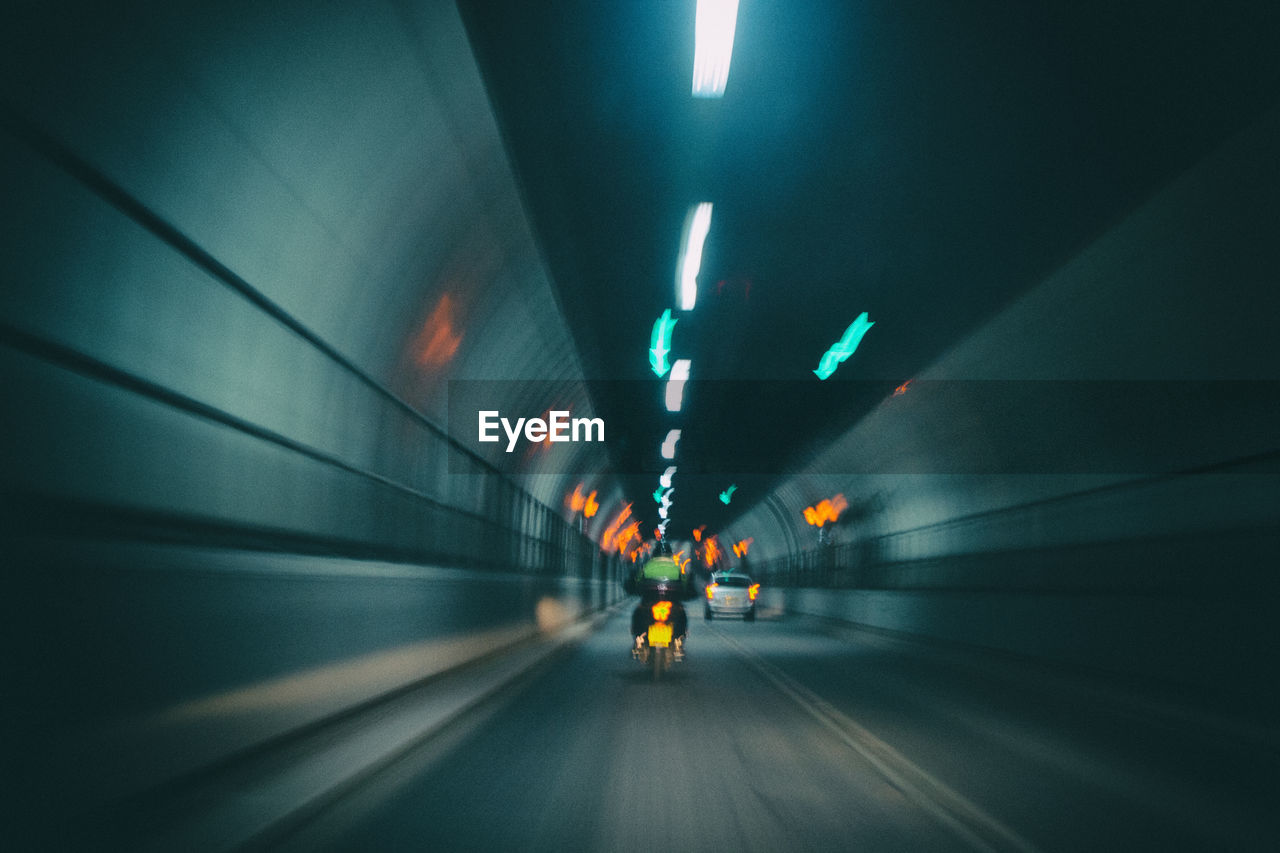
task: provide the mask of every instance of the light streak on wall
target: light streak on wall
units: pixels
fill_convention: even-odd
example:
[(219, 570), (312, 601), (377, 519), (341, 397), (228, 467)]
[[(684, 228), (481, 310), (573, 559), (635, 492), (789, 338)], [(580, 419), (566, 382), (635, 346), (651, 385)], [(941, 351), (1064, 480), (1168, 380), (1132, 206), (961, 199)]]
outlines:
[(803, 511), (804, 518), (811, 525), (821, 528), (828, 522), (836, 522), (839, 516), (848, 506), (847, 501), (841, 493), (830, 499), (825, 499), (814, 506), (808, 507)]
[(615, 540), (619, 530), (624, 522), (630, 517), (632, 510), (632, 504), (627, 503), (607, 528), (600, 541), (601, 549), (607, 553), (615, 549)]
[(416, 361), (420, 366), (437, 369), (447, 364), (454, 358), (463, 338), (463, 332), (459, 330), (456, 304), (452, 295), (447, 292), (440, 297), (415, 340)]

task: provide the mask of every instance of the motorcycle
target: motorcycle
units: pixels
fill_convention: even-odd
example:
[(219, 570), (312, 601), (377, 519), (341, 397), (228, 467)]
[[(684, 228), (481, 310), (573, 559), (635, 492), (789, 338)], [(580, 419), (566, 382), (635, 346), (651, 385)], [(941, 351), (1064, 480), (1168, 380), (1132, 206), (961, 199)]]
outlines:
[(664, 598), (653, 600), (645, 600), (637, 607), (632, 619), (632, 631), (635, 637), (631, 655), (642, 664), (651, 668), (653, 680), (657, 681), (676, 663), (684, 659), (683, 642), (687, 619), (683, 606), (679, 602)]

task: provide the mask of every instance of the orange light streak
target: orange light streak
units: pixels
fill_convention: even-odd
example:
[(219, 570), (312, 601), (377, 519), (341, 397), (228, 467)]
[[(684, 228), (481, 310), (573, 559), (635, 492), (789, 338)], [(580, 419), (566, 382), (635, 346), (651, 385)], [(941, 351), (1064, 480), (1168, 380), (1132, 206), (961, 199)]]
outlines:
[(639, 532), (640, 522), (636, 520), (633, 521), (619, 532), (616, 537), (616, 548), (620, 553), (624, 553), (628, 544)]
[(824, 499), (815, 506), (806, 508), (803, 512), (805, 520), (811, 525), (821, 528), (828, 521), (833, 522), (837, 521), (840, 515), (848, 506), (847, 501), (841, 493), (830, 499)]
[(623, 523), (631, 514), (632, 508), (632, 504), (628, 503), (619, 513), (612, 523), (608, 527), (600, 540), (602, 550), (607, 553), (615, 549), (614, 542), (620, 528)]
[(418, 363), (425, 367), (438, 368), (443, 366), (453, 359), (462, 341), (463, 333), (456, 330), (457, 320), (453, 297), (446, 292), (440, 298), (425, 322), (415, 341)]

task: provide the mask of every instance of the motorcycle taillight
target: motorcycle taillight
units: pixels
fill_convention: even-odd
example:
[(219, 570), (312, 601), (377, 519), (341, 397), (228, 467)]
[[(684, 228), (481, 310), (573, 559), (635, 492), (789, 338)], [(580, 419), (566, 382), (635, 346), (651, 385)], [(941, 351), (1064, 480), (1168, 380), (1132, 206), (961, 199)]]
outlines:
[(654, 619), (658, 622), (664, 622), (668, 620), (670, 616), (672, 608), (672, 603), (668, 601), (658, 601), (652, 605), (651, 610)]

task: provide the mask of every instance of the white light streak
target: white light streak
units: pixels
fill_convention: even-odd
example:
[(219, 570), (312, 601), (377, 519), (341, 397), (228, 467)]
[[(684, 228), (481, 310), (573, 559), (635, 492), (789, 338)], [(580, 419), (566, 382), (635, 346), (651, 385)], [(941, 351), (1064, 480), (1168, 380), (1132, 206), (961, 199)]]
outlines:
[(664, 459), (674, 459), (676, 449), (676, 445), (681, 436), (681, 430), (677, 429), (670, 430), (663, 443), (661, 452)]
[(738, 0), (698, 0), (695, 16), (695, 52), (691, 94), (696, 97), (718, 98), (723, 96), (727, 82), (732, 54), (738, 6)]
[(713, 206), (711, 202), (703, 202), (695, 206), (690, 213), (683, 246), (678, 259), (678, 297), (681, 310), (688, 311), (693, 309), (697, 299), (697, 278), (701, 267), (704, 244), (710, 228)]
[(671, 412), (679, 412), (682, 408), (685, 383), (689, 377), (690, 369), (690, 359), (680, 359), (673, 364), (665, 392), (665, 402), (667, 410)]
[(660, 478), (660, 483), (663, 488), (671, 488), (671, 481), (677, 469), (676, 466), (669, 466)]

